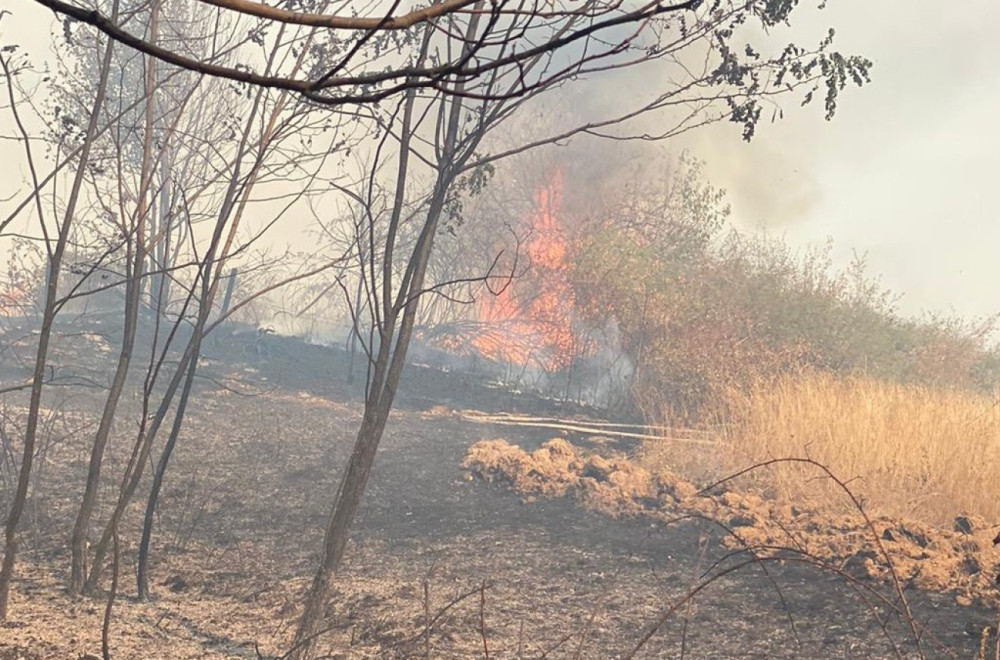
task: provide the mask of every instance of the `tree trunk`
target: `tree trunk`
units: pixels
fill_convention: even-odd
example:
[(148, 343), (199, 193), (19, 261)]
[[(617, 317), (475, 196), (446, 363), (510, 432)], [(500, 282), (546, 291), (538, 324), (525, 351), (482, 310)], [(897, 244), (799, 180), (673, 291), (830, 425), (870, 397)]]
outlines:
[[(0, 622), (5, 621), (7, 616), (10, 585), (13, 577), (17, 548), (17, 528), (25, 506), (32, 467), (44, 377), (52, 326), (54, 321), (58, 279), (58, 270), (63, 250), (58, 248), (52, 258), (44, 311), (36, 357), (24, 443), (22, 459), (16, 490), (5, 525), (5, 542), (3, 562), (0, 568)], [(65, 242), (60, 235), (60, 247), (65, 247)]]
[[(356, 291), (352, 321), (351, 332), (348, 343), (348, 363), (347, 384), (352, 385), (355, 381), (355, 361), (357, 349), (357, 345), (360, 335), (359, 321), (362, 307), (361, 300), (363, 280), (363, 276), (359, 276)], [(373, 347), (369, 346), (367, 350), (371, 351)], [(362, 263), (361, 268), (365, 268)]]
[(304, 608), (289, 656), (290, 660), (304, 660), (311, 657), (314, 642), (320, 632), (320, 625), (333, 578), (342, 561), (351, 526), (361, 502), (404, 367), (418, 305), (417, 292), (421, 291), (437, 225), (443, 206), (443, 187), (432, 201), (424, 228), (410, 259), (411, 275), (396, 300), (405, 301), (397, 341), (392, 341), (398, 317), (392, 312), (385, 320), (372, 380), (365, 399), (365, 412), (350, 459), (338, 489), (332, 514), (326, 530), (323, 558), (306, 597)]
[(137, 488), (150, 454), (152, 443), (169, 409), (177, 390), (180, 386), (190, 360), (191, 353), (189, 348), (182, 357), (177, 370), (174, 374), (148, 428), (141, 430), (137, 442), (136, 455), (131, 472), (126, 474), (117, 502), (109, 520), (106, 525), (101, 537), (95, 547), (90, 573), (87, 577), (83, 589), (83, 594), (90, 594), (95, 591), (103, 569), (104, 560), (121, 518)]
[(229, 311), (238, 276), (238, 268), (232, 268), (228, 275), (228, 280), (220, 313), (220, 318), (225, 318)]
[(160, 162), (160, 187), (157, 231), (149, 233), (155, 237), (154, 251), (159, 253), (155, 259), (157, 274), (150, 280), (152, 303), (156, 314), (162, 319), (166, 313), (166, 306), (169, 300), (170, 288), (170, 275), (169, 270), (173, 259), (171, 241), (173, 231), (171, 215), (173, 202), (170, 190), (173, 161), (169, 145), (164, 144), (161, 151)]
[(369, 408), (366, 404), (366, 412), (359, 430), (351, 457), (337, 493), (334, 509), (325, 534), (323, 559), (306, 596), (304, 609), (290, 658), (297, 660), (309, 657), (323, 617), (327, 598), (335, 574), (343, 558), (351, 525), (359, 507), (381, 438), (389, 410)]
[(87, 530), (96, 503), (104, 453), (117, 407), (127, 378), (136, 336), (137, 313), (141, 288), (142, 268), (146, 261), (140, 248), (134, 262), (137, 270), (127, 284), (127, 291), (123, 340), (116, 370), (92, 447), (85, 491), (71, 537), (71, 575), (69, 587), (70, 594), (77, 594), (83, 589), (86, 579), (86, 542)]
[(166, 470), (180, 432), (196, 374), (201, 342), (204, 330), (204, 320), (209, 311), (202, 309), (199, 325), (195, 328), (193, 354), (187, 369), (187, 374), (170, 434), (156, 467), (145, 513), (141, 540), (138, 554), (137, 581), (138, 599), (147, 600), (149, 596), (148, 583), (148, 557), (155, 511)]
[[(233, 170), (202, 268), (202, 293), (198, 318), (184, 354), (164, 394), (147, 434), (140, 434), (137, 444), (137, 459), (131, 469), (131, 475), (127, 472), (114, 510), (97, 545), (91, 570), (84, 587), (84, 593), (92, 593), (96, 588), (107, 552), (121, 518), (137, 488), (151, 451), (153, 440), (169, 410), (172, 401), (186, 374), (193, 377), (208, 316), (214, 302), (221, 276), (221, 268), (228, 254), (243, 211), (242, 204), (237, 211), (236, 201), (240, 191), (242, 159), (248, 151), (249, 138), (261, 103), (262, 92), (258, 92), (251, 112), (244, 122), (244, 129), (234, 162)], [(242, 190), (244, 204), (254, 184), (261, 162), (259, 157)], [(229, 226), (229, 239), (221, 250), (222, 257), (218, 258), (223, 233), (234, 212), (237, 220)], [(178, 409), (173, 426), (177, 429), (183, 418), (184, 409)], [(271, 135), (278, 111), (274, 110), (266, 135)], [(175, 328), (184, 321), (182, 313), (176, 321)], [(170, 450), (177, 439), (172, 433)]]
[[(380, 328), (378, 356), (373, 366), (373, 374), (366, 392), (364, 417), (347, 467), (340, 483), (325, 537), (323, 558), (308, 593), (289, 656), (289, 660), (306, 660), (311, 657), (315, 641), (321, 632), (320, 625), (333, 578), (342, 561), (350, 529), (360, 504), (404, 368), (431, 252), (448, 191), (461, 164), (456, 161), (456, 144), (462, 106), (461, 97), (454, 99), (450, 108), (443, 104), (441, 109), (446, 125), (436, 179), (423, 226), (406, 262), (407, 266), (394, 296), (392, 289), (393, 253), (408, 177), (408, 157), (415, 95), (411, 91), (406, 103), (401, 131), (400, 158), (396, 181), (396, 195), (387, 233), (385, 252), (382, 257), (382, 292), (383, 316)], [(476, 31), (480, 19), (474, 14), (467, 27), (468, 42)], [(425, 35), (420, 60), (426, 57), (430, 34), (430, 30)], [(366, 256), (372, 266), (377, 255), (370, 254)], [(480, 1), (473, 6), (478, 9), (483, 5)]]
[[(153, 70), (155, 66), (153, 58), (148, 58), (145, 78), (145, 119), (141, 171), (134, 225), (134, 254), (130, 254), (131, 263), (127, 280), (122, 344), (116, 369), (92, 448), (85, 491), (71, 537), (71, 574), (69, 588), (71, 594), (78, 594), (86, 582), (86, 544), (87, 530), (96, 502), (104, 454), (119, 401), (127, 379), (135, 340), (138, 314), (144, 282), (143, 275), (147, 257), (145, 228), (149, 211), (148, 197), (153, 168), (152, 157), (154, 117), (152, 108), (155, 89)], [(153, 3), (151, 23), (151, 39), (156, 40), (158, 20), (158, 3)]]
[[(21, 465), (14, 497), (5, 524), (5, 541), (3, 561), (0, 567), (0, 622), (6, 621), (8, 610), (10, 588), (15, 569), (17, 546), (17, 530), (25, 506), (35, 449), (42, 392), (52, 328), (57, 310), (59, 274), (89, 158), (106, 90), (114, 42), (109, 40), (104, 56), (96, 95), (64, 216), (59, 228), (55, 249), (51, 252), (43, 316), (35, 362)], [(116, 0), (112, 10), (112, 20), (117, 20), (118, 4)]]

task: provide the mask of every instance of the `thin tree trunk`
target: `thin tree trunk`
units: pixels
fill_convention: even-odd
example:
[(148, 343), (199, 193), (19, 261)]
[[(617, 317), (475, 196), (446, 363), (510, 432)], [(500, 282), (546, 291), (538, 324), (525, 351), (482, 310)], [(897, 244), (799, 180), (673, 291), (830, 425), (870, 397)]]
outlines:
[(169, 144), (163, 144), (160, 159), (160, 184), (158, 224), (156, 233), (150, 232), (151, 236), (156, 236), (156, 249), (159, 253), (156, 261), (158, 274), (151, 281), (151, 291), (155, 313), (162, 318), (166, 312), (166, 305), (169, 298), (170, 284), (170, 278), (169, 271), (172, 260), (171, 248), (172, 226), (171, 214), (172, 206), (172, 199), (170, 190), (173, 159)]
[(232, 301), (232, 299), (238, 276), (238, 268), (232, 268), (227, 276), (228, 280), (221, 309), (219, 314), (220, 318), (224, 318), (228, 314)]
[[(383, 316), (378, 353), (365, 399), (365, 412), (348, 465), (340, 482), (325, 536), (323, 558), (307, 594), (290, 655), (290, 660), (303, 660), (311, 658), (334, 576), (342, 561), (350, 530), (361, 502), (404, 367), (427, 267), (438, 224), (455, 169), (454, 157), (461, 102), (456, 98), (447, 122), (447, 134), (434, 190), (421, 233), (414, 246), (396, 296), (392, 295), (392, 256), (408, 175), (408, 157), (415, 95), (411, 92), (407, 98), (401, 130), (400, 159), (396, 182), (396, 196), (388, 229), (383, 264), (382, 298)], [(468, 33), (474, 33), (478, 20), (473, 16), (468, 27)], [(399, 337), (393, 341), (398, 322)], [(423, 54), (429, 42), (425, 36)], [(375, 254), (369, 254), (369, 260), (376, 259)]]
[(127, 293), (123, 341), (116, 370), (92, 448), (86, 486), (71, 538), (71, 576), (69, 588), (71, 594), (77, 594), (83, 589), (86, 578), (86, 541), (87, 531), (97, 499), (103, 457), (118, 403), (126, 382), (136, 335), (137, 312), (141, 287), (141, 270), (146, 261), (140, 248), (135, 257), (135, 268), (139, 269), (127, 283)]
[[(387, 407), (379, 404), (386, 396), (388, 367), (393, 353), (393, 336), (397, 318), (390, 299), (385, 301), (377, 354), (373, 364), (369, 358), (369, 382), (366, 388), (364, 414), (349, 462), (339, 484), (331, 516), (325, 533), (323, 557), (306, 596), (304, 607), (289, 656), (290, 660), (303, 660), (311, 657), (333, 578), (342, 560), (349, 530), (361, 501), (391, 405), (391, 396)], [(411, 90), (406, 97), (401, 132), (401, 145), (396, 184), (396, 194), (383, 259), (391, 262), (395, 226), (399, 220), (404, 199), (403, 194), (408, 172), (408, 143), (411, 133), (415, 95)], [(368, 255), (368, 263), (359, 263), (363, 278), (365, 268), (374, 268), (377, 255), (372, 249)], [(392, 281), (383, 283), (383, 295), (388, 297)], [(383, 272), (391, 274), (391, 268), (385, 268)], [(369, 225), (369, 231), (374, 233), (374, 227)], [(373, 275), (372, 290), (376, 289)]]
[[(187, 375), (170, 434), (157, 465), (146, 508), (137, 568), (137, 586), (140, 599), (148, 599), (148, 556), (152, 533), (153, 519), (164, 476), (181, 430), (197, 367), (202, 343), (226, 262), (249, 196), (256, 182), (263, 160), (267, 140), (273, 136), (278, 117), (284, 105), (283, 99), (272, 112), (265, 130), (261, 150), (240, 192), (240, 174), (242, 159), (246, 152), (250, 134), (263, 94), (258, 94), (253, 113), (247, 120), (228, 188), (219, 213), (212, 239), (206, 253), (201, 279), (202, 290), (198, 316), (188, 348)], [(233, 268), (225, 305), (228, 309), (237, 271)], [(230, 219), (229, 231), (225, 241), (221, 239)]]
[[(201, 342), (208, 310), (203, 308), (200, 312), (199, 324), (194, 330), (192, 356), (187, 369), (187, 374), (170, 434), (156, 467), (145, 513), (141, 540), (138, 553), (137, 580), (138, 599), (147, 600), (149, 596), (148, 583), (148, 557), (155, 511), (167, 466), (178, 439), (196, 374)], [(203, 294), (207, 295), (208, 285), (203, 288)]]
[(110, 591), (106, 602), (102, 628), (102, 656), (103, 660), (111, 660), (110, 643), (110, 629), (114, 604), (117, 595), (119, 578), (119, 566), (120, 562), (119, 539), (116, 531), (113, 541), (112, 580)]
[[(407, 302), (400, 326), (399, 338), (394, 344), (384, 337), (374, 369), (373, 386), (365, 400), (365, 414), (355, 442), (354, 448), (336, 495), (334, 508), (325, 534), (323, 558), (307, 595), (290, 657), (294, 660), (310, 658), (334, 575), (342, 562), (350, 530), (362, 499), (402, 373), (412, 333), (418, 300), (414, 298)], [(418, 242), (413, 258), (416, 265), (408, 292), (419, 292), (423, 285), (427, 260), (432, 248), (434, 235), (443, 204), (432, 204), (422, 240)]]
[(55, 313), (55, 303), (57, 295), (58, 269), (65, 243), (61, 235), (50, 265), (50, 275), (47, 287), (46, 300), (36, 357), (22, 459), (17, 486), (5, 526), (5, 542), (3, 562), (0, 568), (0, 622), (7, 619), (10, 584), (13, 577), (17, 548), (17, 528), (25, 507), (34, 454), (44, 374)]
[(348, 532), (359, 507), (370, 473), (378, 446), (384, 429), (388, 411), (383, 415), (382, 410), (366, 404), (366, 412), (357, 436), (352, 454), (335, 499), (336, 504), (325, 534), (323, 559), (309, 589), (290, 658), (294, 660), (309, 658), (324, 614), (327, 595), (330, 591), (335, 574), (343, 558), (348, 538)]
[[(135, 493), (152, 449), (152, 443), (180, 385), (192, 363), (197, 361), (205, 325), (201, 313), (208, 314), (212, 306), (218, 287), (221, 270), (211, 268), (217, 262), (221, 266), (229, 252), (249, 191), (253, 186), (262, 161), (263, 151), (259, 154), (253, 170), (245, 183), (241, 205), (235, 212), (237, 220), (230, 228), (228, 239), (221, 251), (223, 258), (215, 261), (214, 255), (219, 254), (219, 247), (223, 232), (229, 219), (233, 215), (240, 184), (241, 161), (248, 151), (249, 138), (261, 103), (262, 93), (258, 92), (252, 111), (246, 120), (238, 149), (230, 182), (220, 210), (206, 258), (208, 266), (203, 269), (202, 278), (212, 278), (207, 295), (203, 294), (199, 314), (199, 319), (182, 358), (169, 384), (145, 436), (141, 432), (137, 442), (137, 459), (132, 463), (131, 474), (127, 472), (114, 510), (95, 549), (91, 571), (84, 586), (84, 593), (90, 594), (96, 589), (108, 549), (123, 514)], [(272, 114), (266, 137), (273, 135), (277, 111)], [(179, 425), (184, 417), (181, 413), (179, 418), (175, 418), (174, 426)], [(183, 321), (179, 316), (175, 326)]]
[(141, 431), (137, 440), (136, 456), (130, 472), (126, 473), (117, 502), (100, 538), (95, 546), (91, 569), (83, 588), (82, 593), (90, 595), (96, 590), (103, 568), (104, 560), (122, 517), (138, 486), (150, 454), (153, 442), (163, 421), (167, 414), (177, 390), (180, 386), (190, 360), (190, 351), (186, 351), (169, 383), (161, 401), (148, 428)]
[[(17, 529), (24, 511), (34, 456), (38, 425), (38, 420), (52, 328), (57, 310), (59, 274), (89, 158), (106, 90), (114, 42), (109, 40), (104, 56), (95, 100), (89, 120), (80, 159), (74, 178), (64, 217), (60, 225), (55, 248), (51, 253), (46, 291), (46, 296), (33, 376), (22, 458), (16, 490), (5, 524), (5, 540), (3, 561), (0, 567), (0, 622), (5, 621), (8, 611), (10, 588), (14, 573), (17, 549)], [(113, 5), (112, 20), (116, 20), (118, 11), (118, 0)]]
[[(153, 142), (152, 133), (154, 125), (153, 106), (155, 60), (148, 58), (145, 80), (146, 107), (141, 170), (134, 233), (135, 250), (126, 285), (123, 337), (117, 365), (92, 448), (84, 494), (71, 537), (71, 572), (69, 590), (71, 594), (78, 594), (86, 582), (86, 543), (87, 531), (96, 502), (104, 454), (119, 401), (127, 379), (135, 341), (138, 314), (143, 286), (143, 273), (147, 258), (145, 228), (149, 211), (148, 200), (153, 166), (151, 162)], [(156, 40), (159, 3), (153, 2), (150, 26), (151, 39)]]
[(356, 292), (350, 338), (348, 344), (349, 352), (347, 382), (349, 385), (354, 383), (355, 379), (355, 360), (360, 329), (359, 322), (361, 311), (361, 299), (363, 280), (363, 276), (359, 276)]

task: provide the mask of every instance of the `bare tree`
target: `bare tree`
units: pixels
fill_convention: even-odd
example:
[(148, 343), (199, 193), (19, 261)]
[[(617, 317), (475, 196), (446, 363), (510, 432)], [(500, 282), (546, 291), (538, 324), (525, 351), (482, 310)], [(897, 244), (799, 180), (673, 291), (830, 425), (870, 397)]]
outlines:
[[(226, 190), (219, 208), (212, 234), (198, 265), (198, 273), (190, 291), (198, 309), (182, 362), (170, 383), (169, 390), (174, 393), (184, 377), (170, 432), (156, 465), (146, 507), (138, 557), (137, 580), (139, 598), (145, 598), (149, 596), (148, 577), (149, 553), (156, 507), (168, 465), (178, 439), (196, 375), (203, 339), (219, 323), (210, 324), (220, 284), (227, 279), (226, 265), (247, 246), (237, 240), (251, 196), (262, 180), (268, 177), (269, 162), (286, 137), (296, 135), (295, 130), (305, 131), (306, 127), (295, 121), (302, 116), (290, 111), (297, 105), (297, 99), (287, 92), (281, 92), (268, 104), (266, 90), (258, 89), (246, 118)], [(270, 47), (270, 58), (277, 59), (286, 49), (288, 44), (298, 40), (298, 35), (289, 35), (286, 40), (279, 37)], [(310, 37), (307, 33), (298, 50), (293, 70), (303, 66), (310, 51)], [(305, 161), (294, 163), (296, 169), (312, 169), (306, 178), (313, 178), (322, 169), (325, 159), (320, 158), (310, 167)], [(311, 274), (307, 271), (287, 279), (284, 283), (302, 280)], [(308, 183), (301, 191), (293, 195), (290, 204), (310, 190)], [(161, 402), (157, 417), (171, 402), (172, 394)], [(313, 271), (324, 270), (336, 264), (335, 260), (322, 264)], [(156, 431), (152, 428), (144, 441), (148, 445)]]
[[(76, 200), (86, 195), (74, 193), (67, 214), (76, 216), (66, 235), (69, 244), (86, 235), (105, 247), (95, 258), (78, 263), (81, 283), (100, 270), (108, 280), (98, 290), (125, 289), (122, 341), (110, 388), (90, 452), (88, 477), (72, 537), (71, 591), (92, 592), (99, 581), (107, 552), (121, 518), (151, 458), (154, 439), (178, 392), (186, 406), (203, 337), (219, 326), (222, 318), (213, 318), (217, 290), (228, 263), (236, 263), (313, 188), (308, 184), (325, 165), (327, 151), (314, 156), (290, 148), (289, 138), (341, 140), (329, 116), (316, 117), (293, 94), (257, 89), (249, 97), (230, 83), (187, 74), (184, 70), (159, 71), (155, 59), (138, 54), (142, 66), (135, 66), (136, 52), (129, 57), (112, 58), (97, 71), (99, 78), (137, 76), (138, 86), (121, 85), (112, 95), (73, 88), (63, 106), (91, 104), (98, 122), (92, 132), (80, 136), (71, 125), (66, 135), (53, 136), (58, 149), (80, 157), (82, 143), (90, 147), (80, 187), (91, 186), (97, 222), (83, 218)], [(95, 546), (91, 572), (87, 573), (87, 531), (95, 508), (103, 457), (136, 348), (136, 332), (142, 308), (155, 309), (153, 337), (141, 393), (142, 401), (138, 436), (105, 532)], [(304, 184), (301, 190), (281, 201), (285, 207), (261, 227), (248, 227), (244, 217), (257, 187), (276, 181)], [(233, 41), (254, 39), (241, 27), (232, 26), (223, 35), (219, 21), (200, 21), (213, 31), (199, 41), (190, 28), (166, 22), (164, 41), (175, 44), (179, 34), (216, 49), (209, 56), (215, 61), (233, 53)], [(332, 268), (331, 262), (314, 264), (268, 282), (261, 290), (247, 292), (229, 311), (237, 311), (255, 298)], [(292, 48), (304, 46), (297, 56), (300, 66), (309, 53), (308, 31), (289, 27), (286, 35), (260, 47), (276, 63)], [(146, 508), (152, 512), (184, 418), (184, 405), (175, 414), (166, 448), (159, 458)], [(176, 372), (165, 375), (169, 382), (163, 400), (154, 400), (154, 387), (167, 371), (168, 357), (186, 333), (189, 337)], [(145, 595), (153, 513), (148, 514), (140, 548), (140, 594)], [(70, 36), (81, 62), (88, 62), (87, 49), (101, 50), (114, 41), (103, 38), (86, 43), (78, 34)], [(53, 309), (92, 293), (77, 285), (57, 293)], [(146, 18), (153, 35), (159, 30), (160, 3), (153, 3)], [(35, 178), (33, 196), (41, 213), (42, 190), (56, 180)], [(247, 114), (220, 106), (222, 98), (243, 98)], [(179, 230), (189, 244), (160, 249)], [(4, 223), (5, 227), (28, 205), (20, 204)], [(182, 189), (182, 194), (163, 195), (170, 184)], [(166, 289), (181, 291), (182, 297), (172, 302)], [(108, 271), (107, 258), (117, 259), (119, 268)], [(203, 233), (205, 221), (213, 222), (208, 237)], [(55, 172), (67, 161), (57, 158)], [(169, 169), (163, 154), (170, 150)]]
[[(483, 177), (483, 168), (503, 158), (580, 133), (610, 132), (640, 115), (680, 106), (694, 110), (673, 115), (661, 137), (673, 136), (701, 123), (728, 116), (741, 122), (749, 138), (759, 116), (753, 105), (763, 95), (778, 92), (770, 88), (747, 89), (741, 86), (796, 69), (801, 62), (785, 56), (727, 77), (719, 75), (719, 69), (734, 65), (732, 54), (724, 43), (714, 52), (710, 43), (707, 51), (721, 61), (630, 109), (587, 120), (500, 152), (486, 155), (479, 153), (489, 133), (524, 106), (577, 77), (598, 71), (644, 65), (664, 54), (666, 60), (676, 61), (692, 43), (705, 46), (703, 41), (748, 17), (723, 13), (703, 27), (694, 42), (686, 27), (673, 25), (679, 34), (659, 51), (633, 53), (641, 39), (632, 31), (609, 42), (587, 42), (587, 55), (566, 58), (556, 47), (520, 60), (516, 77), (490, 64), (479, 50), (479, 76), (441, 77), (429, 95), (419, 84), (408, 90), (384, 129), (399, 140), (395, 179), (391, 185), (393, 202), (381, 219), (369, 206), (367, 237), (368, 250), (363, 272), (366, 307), (372, 320), (372, 340), (368, 342), (369, 367), (364, 416), (353, 451), (339, 485), (325, 539), (323, 560), (310, 588), (295, 640), (295, 655), (308, 658), (333, 577), (342, 559), (353, 519), (357, 511), (392, 406), (422, 297), (439, 292), (449, 283), (426, 281), (429, 260), (442, 219), (457, 211), (462, 188), (470, 178)], [(467, 16), (450, 15), (425, 28), (420, 50), (410, 70), (422, 71), (433, 46), (461, 61), (487, 39), (503, 16), (476, 3)], [(407, 228), (404, 202), (420, 167), (428, 168), (432, 184), (419, 203), (421, 221)], [(528, 31), (536, 14), (528, 14), (508, 20), (494, 57), (502, 61), (504, 50), (522, 30)], [(558, 34), (573, 34), (592, 17), (577, 16), (553, 29)], [(377, 249), (375, 224), (385, 222), (384, 243)], [(753, 101), (741, 106), (733, 100), (742, 94)], [(710, 95), (703, 95), (702, 88), (723, 87)], [(802, 71), (796, 83), (808, 81), (810, 75)], [(723, 100), (723, 115), (713, 106)], [(819, 57), (798, 50), (799, 57)], [(734, 106), (749, 110), (749, 114), (733, 110)], [(372, 199), (370, 190), (358, 198)], [(560, 43), (560, 36), (552, 36), (552, 43)], [(489, 271), (477, 279), (493, 277)]]
[[(118, 404), (125, 386), (135, 344), (141, 293), (147, 254), (146, 242), (148, 206), (152, 178), (154, 109), (153, 103), (155, 70), (154, 60), (149, 59), (144, 76), (145, 115), (140, 166), (140, 182), (136, 196), (137, 204), (130, 227), (123, 227), (122, 235), (135, 238), (127, 241), (128, 253), (126, 262), (123, 334), (117, 364), (92, 446), (85, 489), (71, 537), (71, 573), (69, 587), (70, 593), (78, 593), (86, 579), (86, 539), (87, 529), (96, 503), (103, 457)], [(151, 37), (155, 40), (158, 27), (158, 5), (154, 3), (150, 23)], [(118, 180), (121, 185), (123, 172), (118, 168)]]
[[(122, 338), (117, 363), (91, 449), (87, 480), (71, 539), (70, 592), (80, 592), (86, 579), (86, 541), (88, 526), (95, 508), (104, 454), (132, 360), (141, 308), (151, 304), (162, 313), (166, 282), (181, 265), (166, 257), (167, 251), (157, 247), (169, 242), (173, 230), (169, 218), (174, 210), (163, 205), (168, 181), (161, 181), (159, 195), (154, 184), (157, 166), (165, 179), (163, 153), (175, 138), (186, 107), (199, 85), (196, 77), (188, 75), (189, 81), (181, 81), (175, 72), (158, 80), (156, 60), (127, 50), (110, 62), (118, 80), (137, 79), (138, 85), (119, 85), (113, 94), (105, 95), (100, 134), (105, 139), (95, 146), (101, 155), (94, 155), (89, 181), (96, 201), (99, 214), (112, 219), (111, 226), (78, 221), (89, 232), (112, 247), (106, 252), (125, 251), (122, 267), (103, 289), (125, 288)], [(66, 28), (65, 56), (60, 66), (87, 69), (91, 62), (87, 51), (104, 47), (105, 39), (89, 41)], [(57, 87), (52, 115), (57, 119), (72, 112), (64, 109), (89, 102), (87, 95), (94, 90)], [(52, 136), (60, 149), (73, 148), (75, 122), (67, 118), (52, 123), (63, 128)], [(108, 254), (78, 265), (82, 283), (95, 275)], [(155, 40), (159, 31), (159, 3), (154, 3), (149, 18), (150, 37)], [(142, 296), (150, 276), (160, 283), (155, 295)], [(165, 113), (157, 95), (157, 91), (177, 102)], [(161, 202), (158, 225), (150, 223), (157, 195)], [(191, 186), (190, 197), (197, 197), (198, 189), (189, 173), (185, 182)], [(61, 304), (82, 294), (74, 288), (61, 300)], [(223, 51), (227, 42), (218, 32), (214, 44)], [(161, 258), (147, 266), (147, 256), (157, 250)], [(133, 172), (138, 176), (134, 186), (129, 184)]]
[[(92, 108), (65, 212), (57, 227), (56, 235), (47, 244), (49, 255), (45, 300), (33, 375), (29, 408), (17, 488), (5, 524), (5, 541), (3, 562), (0, 571), (0, 621), (6, 620), (10, 588), (14, 574), (17, 548), (17, 532), (26, 501), (34, 456), (38, 421), (52, 329), (57, 311), (60, 272), (74, 217), (75, 207), (80, 195), (90, 150), (97, 128), (98, 120), (108, 83), (108, 73), (115, 43), (109, 41), (105, 49), (95, 102)], [(46, 223), (40, 201), (37, 208), (40, 223)], [(24, 144), (30, 159), (31, 143), (25, 134)], [(118, 5), (116, 0), (111, 15), (117, 19)], [(12, 112), (16, 112), (17, 105), (12, 98)]]

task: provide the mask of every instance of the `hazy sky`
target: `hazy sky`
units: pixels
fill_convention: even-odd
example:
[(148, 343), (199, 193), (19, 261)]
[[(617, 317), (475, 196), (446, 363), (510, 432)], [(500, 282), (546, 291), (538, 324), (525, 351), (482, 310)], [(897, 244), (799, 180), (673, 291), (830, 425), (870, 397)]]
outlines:
[[(798, 245), (834, 238), (837, 258), (846, 263), (854, 250), (868, 254), (873, 272), (881, 274), (886, 285), (905, 295), (900, 306), (905, 313), (932, 310), (974, 316), (1000, 311), (1000, 257), (1000, 226), (987, 202), (1000, 171), (1000, 67), (993, 66), (994, 30), (1000, 23), (1000, 1), (969, 0), (959, 3), (934, 3), (909, 0), (830, 0), (827, 10), (807, 15), (794, 31), (813, 37), (828, 25), (837, 28), (837, 48), (874, 60), (873, 82), (864, 89), (845, 92), (835, 121), (824, 122), (820, 106), (806, 111), (791, 108), (783, 122), (762, 126), (753, 145), (743, 144), (736, 126), (715, 126), (687, 139), (685, 145), (707, 161), (712, 182), (729, 190), (737, 222), (748, 231), (762, 227)], [(3, 6), (16, 14), (0, 23), (4, 42), (16, 36), (37, 46), (47, 43), (52, 19), (29, 0), (3, 0)], [(4, 116), (0, 124), (6, 134), (10, 119)]]
[(764, 126), (754, 144), (743, 145), (735, 128), (715, 127), (692, 138), (692, 149), (708, 161), (711, 178), (729, 191), (739, 223), (748, 229), (762, 226), (796, 244), (834, 239), (838, 258), (846, 263), (853, 250), (868, 254), (872, 271), (882, 274), (884, 284), (905, 295), (900, 306), (905, 313), (932, 310), (974, 316), (1000, 312), (1000, 224), (990, 200), (1000, 172), (1000, 69), (995, 64), (995, 26), (1000, 24), (1000, 1), (978, 0), (944, 4), (906, 0), (831, 0), (827, 9), (815, 15), (822, 24), (837, 28), (836, 46), (843, 52), (865, 55), (874, 62), (873, 82), (863, 89), (844, 93), (836, 119), (823, 122), (820, 109), (786, 113), (786, 121)]

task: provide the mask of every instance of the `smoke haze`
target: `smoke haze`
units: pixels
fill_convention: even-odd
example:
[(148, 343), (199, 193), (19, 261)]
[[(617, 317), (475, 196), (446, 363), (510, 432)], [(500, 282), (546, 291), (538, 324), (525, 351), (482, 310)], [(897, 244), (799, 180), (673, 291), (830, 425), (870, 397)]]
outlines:
[[(721, 124), (691, 132), (664, 145), (590, 143), (581, 153), (600, 155), (577, 167), (581, 190), (611, 190), (638, 170), (655, 171), (665, 151), (675, 154), (685, 148), (704, 161), (712, 184), (727, 189), (735, 223), (743, 230), (779, 233), (796, 246), (835, 239), (837, 261), (845, 264), (854, 252), (867, 253), (873, 270), (894, 290), (905, 293), (901, 307), (907, 314), (928, 310), (971, 316), (990, 314), (1000, 307), (992, 285), (1000, 276), (1000, 267), (991, 247), (1000, 241), (1000, 224), (993, 222), (991, 192), (1000, 163), (1000, 136), (995, 119), (1000, 108), (1000, 72), (993, 64), (993, 27), (1000, 22), (1000, 4), (986, 0), (947, 5), (890, 0), (874, 3), (861, 0), (835, 0), (822, 12), (805, 5), (793, 28), (775, 31), (774, 41), (818, 41), (831, 24), (837, 28), (836, 45), (845, 52), (864, 55), (874, 61), (873, 82), (863, 90), (847, 89), (833, 122), (822, 121), (822, 107), (798, 108), (787, 102), (784, 117), (772, 124), (766, 116), (753, 143), (744, 144), (737, 125)], [(48, 56), (52, 16), (28, 2), (18, 4), (4, 22), (5, 31), (39, 53), (38, 60)], [(603, 111), (642, 90), (644, 72), (637, 70), (602, 93), (575, 94), (570, 90), (562, 99), (576, 112)], [(10, 140), (0, 143), (3, 159), (23, 169), (20, 147)], [(5, 135), (13, 132), (9, 115), (0, 116), (0, 129)], [(7, 197), (10, 185), (0, 190)]]

